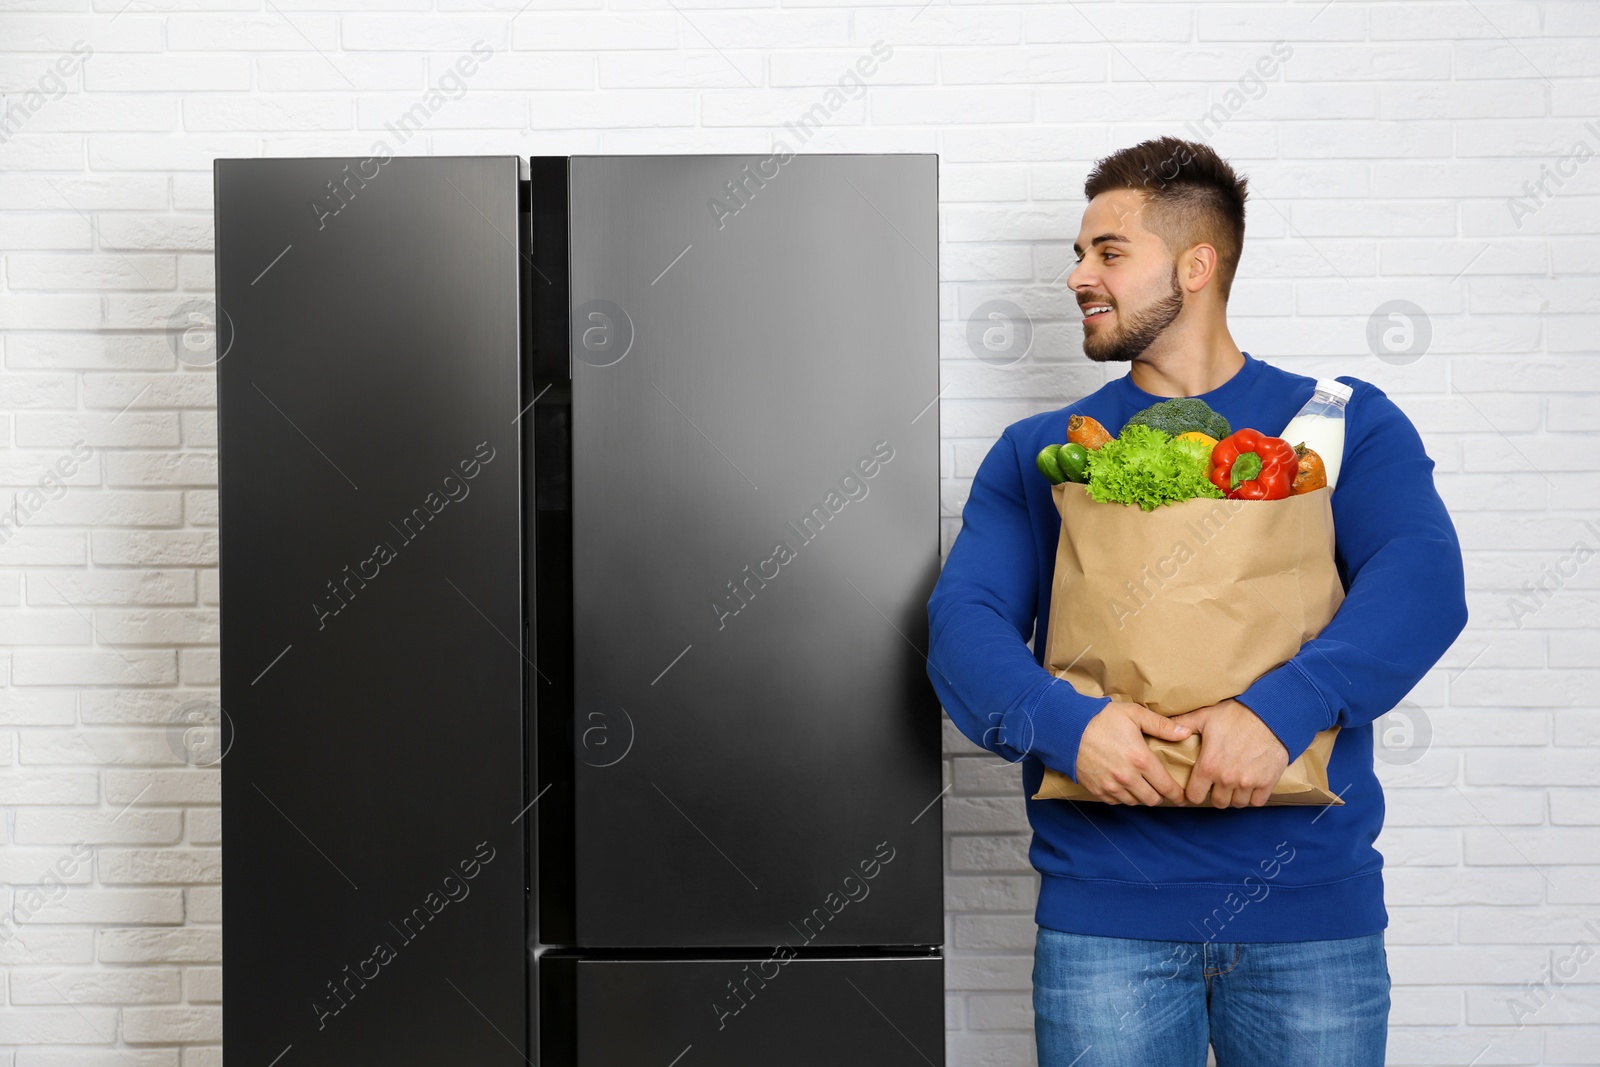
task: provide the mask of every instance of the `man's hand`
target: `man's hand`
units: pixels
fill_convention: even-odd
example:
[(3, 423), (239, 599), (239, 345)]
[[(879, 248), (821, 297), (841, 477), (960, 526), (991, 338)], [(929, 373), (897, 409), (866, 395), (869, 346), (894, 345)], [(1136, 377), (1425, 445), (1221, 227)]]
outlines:
[(1142, 704), (1114, 701), (1107, 705), (1090, 721), (1081, 738), (1076, 763), (1075, 781), (1106, 803), (1157, 806), (1164, 797), (1180, 805), (1184, 804), (1183, 791), (1144, 740), (1145, 734), (1173, 741), (1180, 741), (1191, 735), (1191, 728), (1150, 710)]
[(1263, 806), (1289, 763), (1287, 749), (1271, 730), (1248, 706), (1232, 698), (1173, 717), (1170, 722), (1191, 726), (1201, 737), (1201, 747), (1184, 793), (1191, 803), (1201, 803), (1210, 788), (1214, 808)]

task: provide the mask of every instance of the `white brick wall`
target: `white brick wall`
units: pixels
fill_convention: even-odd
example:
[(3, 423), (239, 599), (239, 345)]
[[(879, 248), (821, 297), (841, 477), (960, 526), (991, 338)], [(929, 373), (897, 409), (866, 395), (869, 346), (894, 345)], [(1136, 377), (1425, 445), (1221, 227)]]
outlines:
[[(176, 359), (167, 321), (176, 308), (211, 291), (211, 160), (218, 155), (362, 154), (478, 40), (494, 54), (403, 148), (406, 153), (763, 152), (877, 39), (894, 53), (803, 150), (941, 153), (946, 547), (977, 464), (1003, 425), (1097, 389), (1107, 371), (1083, 360), (1062, 276), (1079, 220), (1083, 177), (1093, 159), (1150, 135), (1204, 136), (1253, 179), (1248, 247), (1234, 291), (1232, 332), (1255, 355), (1306, 374), (1354, 374), (1381, 384), (1421, 428), (1466, 549), (1472, 624), (1411, 699), (1433, 725), (1430, 747), (1415, 763), (1381, 765), (1388, 790), (1388, 946), (1395, 981), (1391, 1064), (1600, 1064), (1600, 962), (1590, 962), (1600, 921), (1600, 563), (1575, 559), (1538, 612), (1519, 621), (1510, 604), (1528, 582), (1555, 575), (1578, 541), (1600, 551), (1600, 385), (1600, 116), (1600, 2), (1398, 1), (843, 4), (842, 0), (609, 5), (590, 0), (372, 0), (340, 11), (328, 0), (6, 0), (0, 16), (0, 329), (0, 485), (31, 514), (0, 551), (0, 918), (22, 935), (0, 946), (0, 1067), (220, 1065), (220, 850), (216, 772), (187, 765), (172, 740), (188, 704), (216, 695), (214, 375)], [(979, 752), (947, 723), (949, 1063), (1032, 1064), (1029, 988), (1035, 885), (1015, 770)], [(965, 318), (989, 299), (1011, 300), (1035, 325), (1031, 356), (1005, 369), (978, 361), (965, 343)], [(1366, 343), (1368, 316), (1395, 298), (1425, 310), (1433, 342), (1414, 363), (1380, 360)], [(1553, 967), (1553, 995), (1518, 1027), (1507, 1004)], [(1293, 50), (1265, 85), (1243, 80), (1278, 41)], [(76, 446), (81, 459), (46, 499), (27, 496)], [(1506, 202), (1546, 179), (1538, 210), (1518, 221)], [(1555, 182), (1547, 175), (1581, 142), (1587, 154)]]

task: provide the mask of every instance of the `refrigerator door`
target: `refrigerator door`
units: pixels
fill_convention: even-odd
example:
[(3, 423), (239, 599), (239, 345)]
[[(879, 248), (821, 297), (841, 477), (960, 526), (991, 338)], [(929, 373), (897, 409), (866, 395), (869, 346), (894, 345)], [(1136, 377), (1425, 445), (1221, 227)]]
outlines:
[(519, 443), (519, 162), (515, 157), (365, 159), (221, 159), (215, 167), (218, 344), (223, 742), (225, 1045), (233, 1062), (288, 1065), (524, 1063), (527, 999), (522, 762), (521, 465)]
[(578, 156), (570, 159), (572, 690), (576, 944), (582, 947), (931, 946), (943, 942), (940, 707), (925, 676), (926, 603), (939, 570), (937, 157), (933, 155)]

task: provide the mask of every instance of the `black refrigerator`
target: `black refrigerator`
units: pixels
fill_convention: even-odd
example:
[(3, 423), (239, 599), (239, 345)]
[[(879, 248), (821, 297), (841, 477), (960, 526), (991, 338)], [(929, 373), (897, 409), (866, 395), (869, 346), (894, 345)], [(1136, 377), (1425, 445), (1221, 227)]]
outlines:
[(234, 1065), (659, 1066), (944, 1064), (941, 709), (925, 675), (926, 604), (940, 569), (937, 156), (930, 154), (647, 155), (391, 157), (217, 159), (214, 169), (219, 482), (225, 1051)]

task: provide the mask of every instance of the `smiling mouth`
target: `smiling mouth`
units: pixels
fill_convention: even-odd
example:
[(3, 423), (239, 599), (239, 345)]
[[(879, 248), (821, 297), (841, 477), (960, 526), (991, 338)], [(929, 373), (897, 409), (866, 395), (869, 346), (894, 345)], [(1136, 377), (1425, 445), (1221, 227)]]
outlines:
[(1110, 314), (1113, 309), (1109, 306), (1105, 305), (1093, 307), (1084, 310), (1084, 321), (1087, 322), (1104, 316)]

